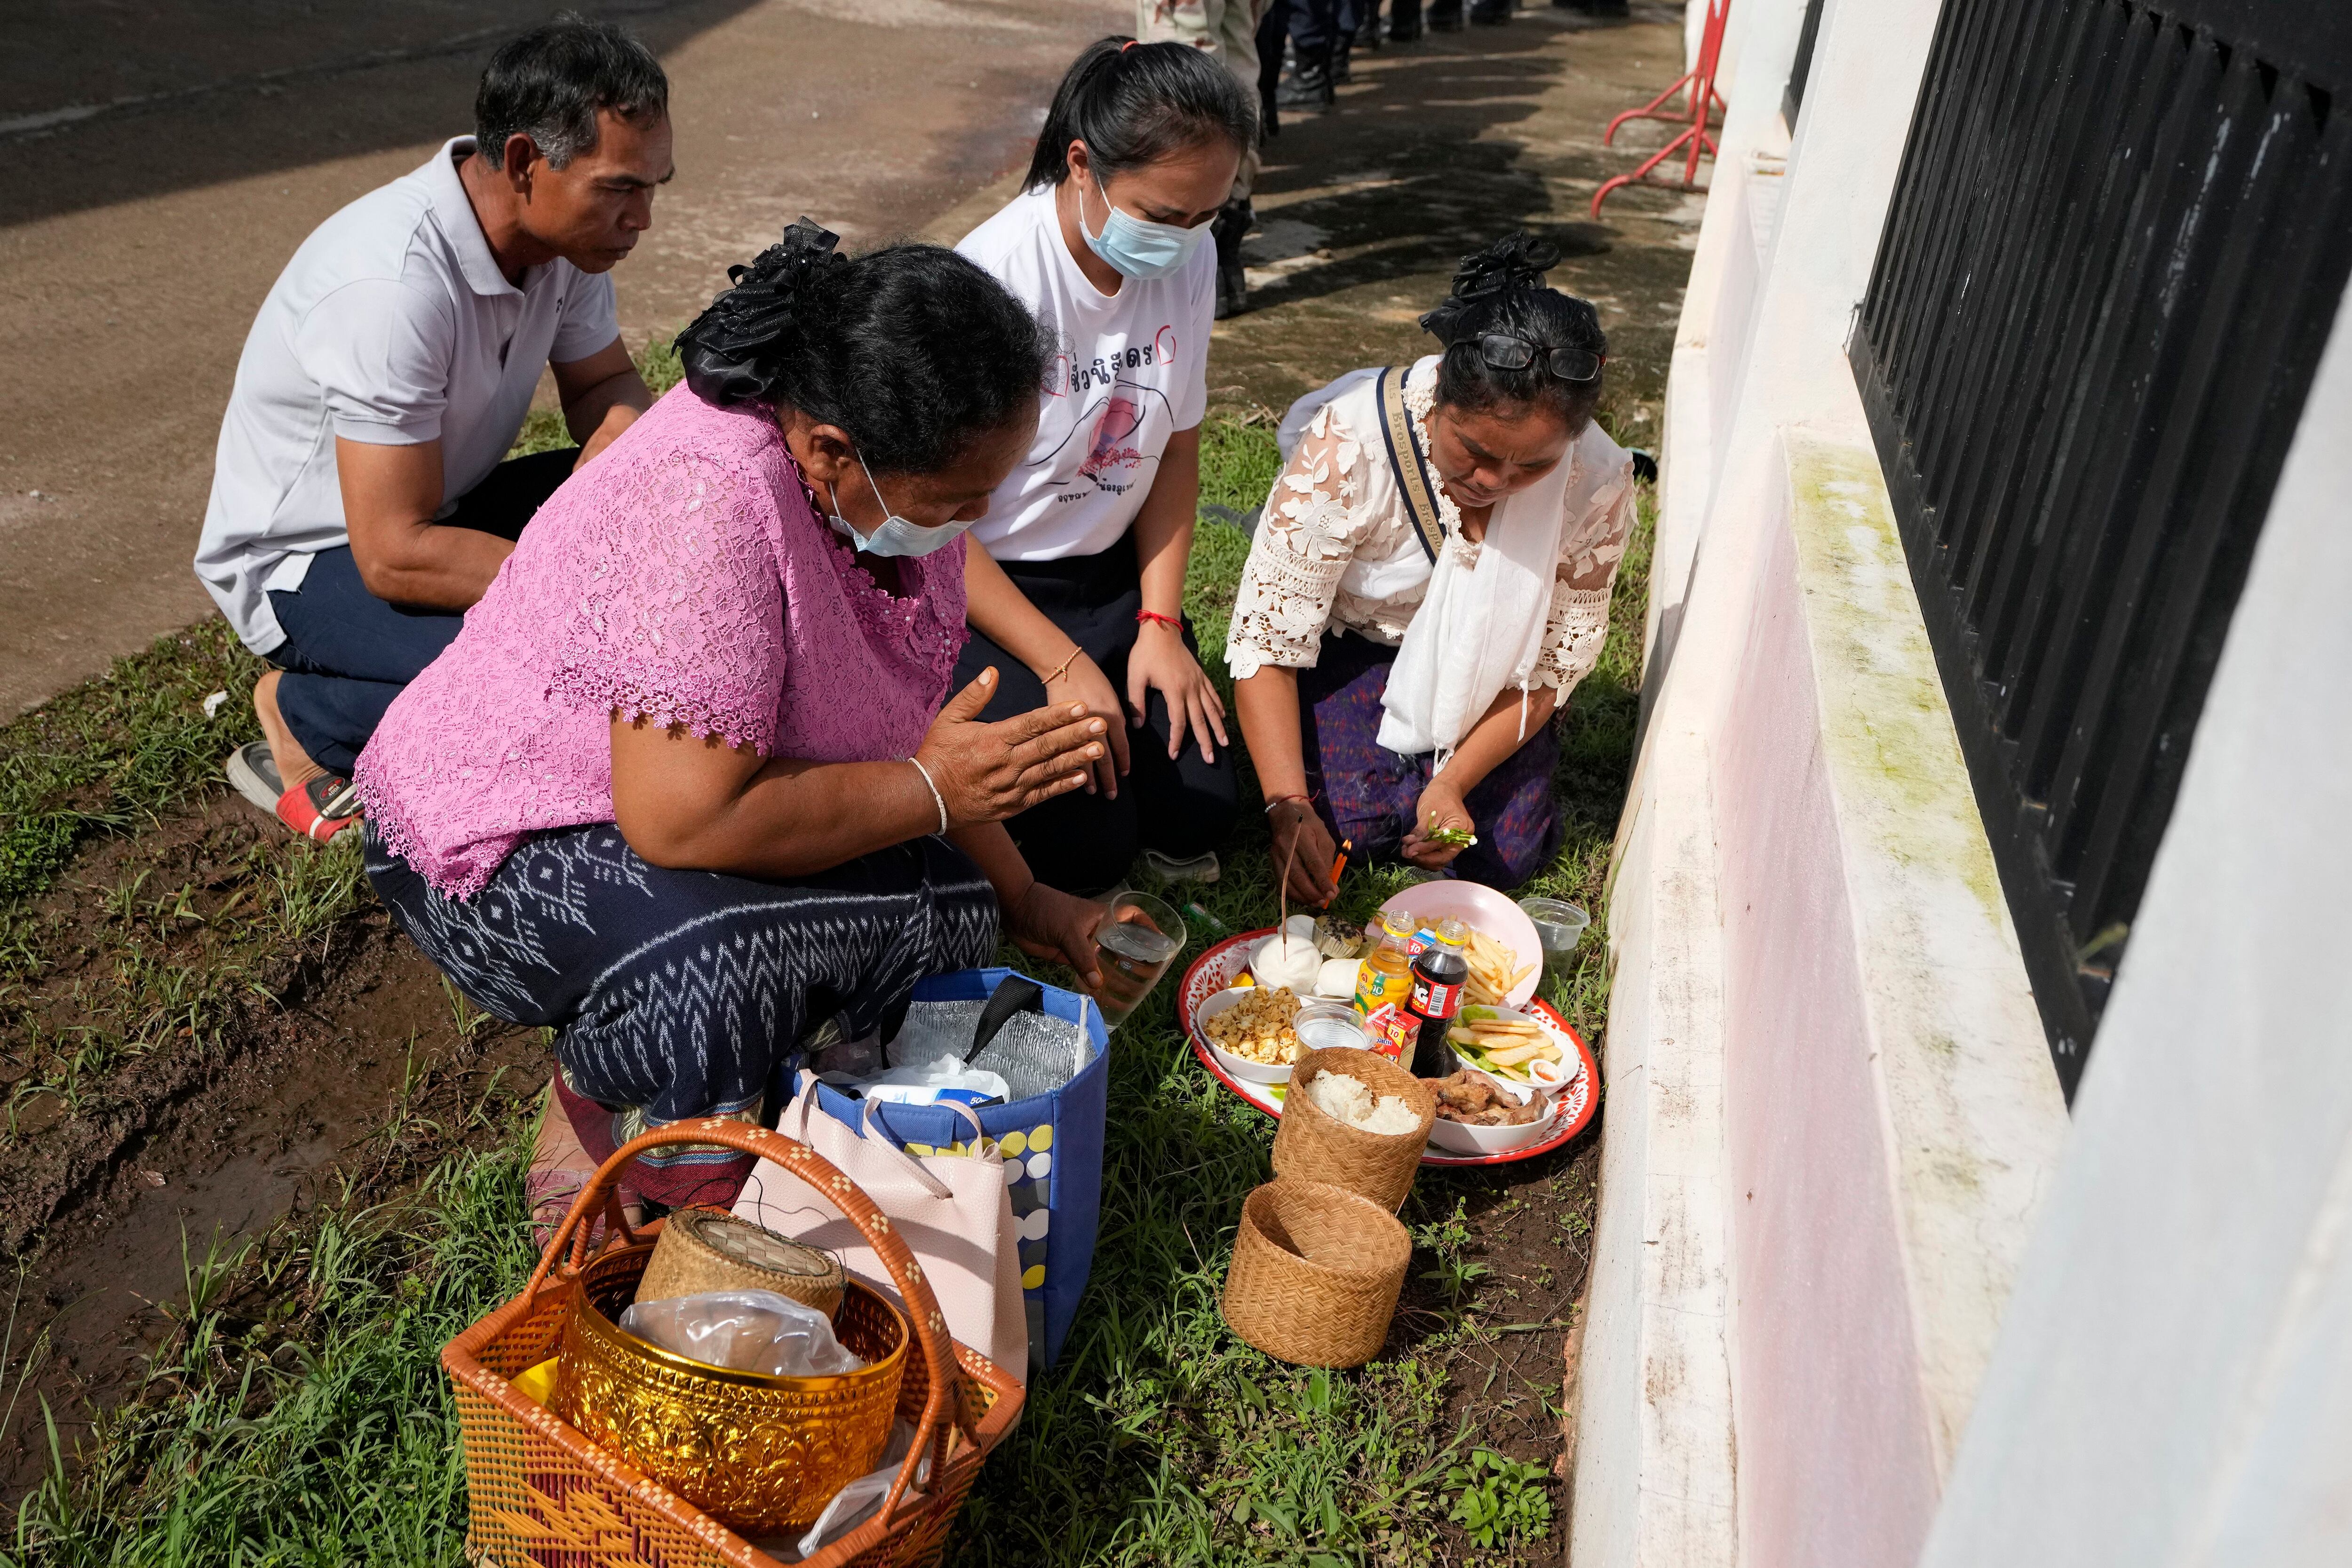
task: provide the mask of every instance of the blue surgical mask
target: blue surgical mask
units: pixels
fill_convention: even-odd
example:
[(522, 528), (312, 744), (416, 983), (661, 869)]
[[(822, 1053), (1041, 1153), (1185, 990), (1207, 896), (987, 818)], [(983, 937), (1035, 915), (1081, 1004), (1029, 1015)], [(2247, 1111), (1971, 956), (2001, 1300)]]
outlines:
[(1108, 213), (1099, 235), (1087, 231), (1085, 189), (1080, 187), (1080, 228), (1091, 250), (1123, 276), (1143, 281), (1167, 278), (1182, 268), (1210, 236), (1213, 226), (1205, 223), (1191, 228), (1137, 218), (1110, 204), (1106, 191), (1102, 195)]
[[(926, 528), (892, 512), (879, 493), (878, 487), (861, 453), (857, 457), (877, 500), (886, 514), (884, 522), (869, 534), (861, 532), (836, 510), (826, 514), (831, 524), (852, 542), (856, 552), (883, 556), (905, 557), (928, 555), (954, 541), (972, 525), (969, 522), (955, 522)], [(833, 505), (839, 507), (836, 495)]]

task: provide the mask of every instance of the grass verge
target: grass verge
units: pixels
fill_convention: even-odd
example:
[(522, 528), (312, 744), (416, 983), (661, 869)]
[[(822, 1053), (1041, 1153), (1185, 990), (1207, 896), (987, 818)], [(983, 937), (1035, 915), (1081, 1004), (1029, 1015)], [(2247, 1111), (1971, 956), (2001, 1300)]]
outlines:
[[(1238, 1343), (1223, 1327), (1216, 1302), (1242, 1195), (1267, 1175), (1272, 1124), (1217, 1087), (1190, 1058), (1165, 984), (1122, 1029), (1114, 1056), (1100, 1235), (1090, 1290), (1061, 1368), (1034, 1385), (1024, 1422), (984, 1472), (948, 1551), (955, 1563), (1529, 1563), (1555, 1559), (1561, 1344), (1588, 1263), (1592, 1145), (1487, 1173), (1425, 1174), (1404, 1212), (1416, 1241), (1412, 1283), (1387, 1350), (1368, 1368), (1339, 1374), (1282, 1366)], [(520, 1178), (527, 1146), (522, 1107), (499, 1100), (439, 1146), (490, 1141), (488, 1151), (457, 1148), (425, 1172), (355, 1176), (344, 1205), (242, 1258), (192, 1263), (182, 1332), (82, 1454), (21, 1501), (6, 1564), (461, 1563), (463, 1468), (438, 1349), (458, 1329), (517, 1289), (529, 1270)], [(196, 639), (142, 678), (173, 700), (78, 692), (26, 736), (124, 724), (109, 765), (86, 769), (50, 740), (47, 784), (0, 797), (73, 818), (70, 846), (187, 802), (225, 748), (216, 735), (194, 736), (180, 706), (240, 656)], [(1569, 830), (1561, 854), (1533, 887), (1596, 910), (1631, 758), (1650, 501), (1620, 578), (1610, 640), (1564, 719), (1559, 787)], [(1274, 920), (1266, 837), (1247, 807), (1218, 885), (1174, 889), (1202, 912), (1192, 947)], [(1204, 502), (1255, 506), (1272, 474), (1272, 434), (1263, 420), (1219, 419), (1204, 437)], [(163, 968), (215, 893), (134, 881), (107, 951), (154, 948)], [(1186, 596), (1215, 677), (1245, 536), (1215, 522), (1200, 529)], [(1597, 1045), (1606, 1003), (1596, 930), (1577, 972), (1546, 980), (1547, 994)], [(1339, 912), (1360, 918), (1396, 887), (1396, 872), (1351, 871)], [(291, 886), (285, 919), (333, 919), (334, 899)], [(0, 733), (0, 791), (15, 778), (15, 727)], [(309, 855), (324, 888), (356, 874)], [(200, 944), (179, 966), (212, 963)], [(228, 923), (215, 904), (202, 930)]]
[[(95, 835), (120, 832), (153, 822), (160, 814), (184, 805), (218, 772), (226, 751), (258, 733), (249, 701), (263, 665), (240, 647), (225, 621), (215, 619), (158, 640), (144, 652), (117, 661), (107, 672), (0, 729), (0, 911), (47, 890), (79, 846)], [(226, 694), (207, 714), (205, 700), (216, 691)]]
[[(21, 1500), (0, 1568), (209, 1568), (461, 1562), (466, 1496), (455, 1406), (436, 1360), (444, 1342), (525, 1283), (535, 1261), (520, 1221), (530, 1141), (516, 1101), (494, 1091), (458, 1126), (425, 1126), (397, 1119), (382, 1131), (337, 1205), (234, 1256), (191, 1258), (176, 1331), (125, 1403), (106, 1415), (71, 1468), (50, 1425), (51, 1474)], [(489, 1146), (445, 1154), (418, 1178), (416, 1153), (488, 1135)], [(397, 1201), (377, 1202), (368, 1194), (403, 1187)]]

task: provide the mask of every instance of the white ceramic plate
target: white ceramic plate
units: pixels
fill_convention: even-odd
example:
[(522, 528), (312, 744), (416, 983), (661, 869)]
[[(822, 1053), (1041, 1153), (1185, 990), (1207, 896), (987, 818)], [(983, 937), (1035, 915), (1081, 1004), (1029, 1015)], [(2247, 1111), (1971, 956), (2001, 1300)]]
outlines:
[[(1431, 1142), (1451, 1153), (1469, 1155), (1490, 1155), (1521, 1148), (1550, 1134), (1554, 1117), (1541, 1113), (1527, 1124), (1503, 1126), (1475, 1126), (1452, 1121), (1441, 1115), (1431, 1123)], [(1532, 1089), (1496, 1078), (1503, 1091), (1522, 1105), (1536, 1095)]]
[(1286, 1084), (1291, 1074), (1291, 1065), (1268, 1066), (1226, 1051), (1207, 1035), (1205, 1024), (1230, 1009), (1257, 987), (1236, 986), (1210, 996), (1201, 1004), (1195, 1017), (1202, 1039), (1221, 1068), (1234, 1078), (1256, 1084)]
[(1541, 976), (1542, 950), (1534, 924), (1508, 897), (1482, 884), (1456, 879), (1437, 879), (1411, 886), (1393, 896), (1381, 906), (1383, 911), (1403, 913), (1423, 923), (1452, 916), (1512, 950), (1516, 970), (1536, 965), (1506, 995), (1505, 1001), (1513, 1007), (1523, 1006), (1534, 994)]
[[(1548, 1095), (1556, 1095), (1574, 1082), (1580, 1068), (1572, 1047), (1554, 1037), (1548, 1022), (1531, 1011), (1517, 1007), (1505, 1006), (1494, 1009), (1499, 1017), (1524, 1020), (1538, 1025), (1562, 1052), (1563, 1059), (1555, 1061), (1538, 1059), (1526, 1064), (1535, 1091)], [(1526, 1087), (1496, 1071), (1488, 1073), (1507, 1088), (1514, 1089)], [(1465, 1058), (1464, 1066), (1472, 1065)]]

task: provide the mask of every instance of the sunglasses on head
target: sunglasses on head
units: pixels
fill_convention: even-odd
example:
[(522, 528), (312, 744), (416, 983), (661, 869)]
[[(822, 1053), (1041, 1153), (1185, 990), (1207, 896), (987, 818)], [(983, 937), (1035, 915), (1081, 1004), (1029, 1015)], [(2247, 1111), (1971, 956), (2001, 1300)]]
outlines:
[(1520, 371), (1538, 363), (1555, 378), (1570, 383), (1586, 383), (1598, 377), (1607, 356), (1570, 346), (1544, 350), (1523, 339), (1509, 334), (1496, 333), (1483, 335), (1476, 343), (1480, 356), (1485, 364), (1498, 370)]

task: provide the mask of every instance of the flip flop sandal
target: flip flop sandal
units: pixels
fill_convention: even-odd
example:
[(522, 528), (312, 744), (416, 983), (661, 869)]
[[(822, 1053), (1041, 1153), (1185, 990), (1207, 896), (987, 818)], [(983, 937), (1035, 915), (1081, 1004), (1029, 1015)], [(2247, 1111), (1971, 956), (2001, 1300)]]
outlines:
[(324, 843), (357, 823), (362, 812), (355, 785), (335, 775), (320, 775), (286, 791), (276, 803), (275, 814), (281, 822), (299, 835)]
[(287, 791), (268, 742), (255, 741), (239, 747), (229, 755), (225, 765), (226, 777), (239, 795), (264, 814), (276, 816), (278, 802)]
[[(549, 1171), (533, 1170), (526, 1173), (524, 1189), (535, 1247), (543, 1254), (593, 1172), (561, 1169)], [(589, 1245), (592, 1254), (601, 1247), (608, 1219), (600, 1213), (588, 1220)], [(624, 1209), (643, 1212), (643, 1199), (624, 1183), (615, 1193)], [(643, 1223), (632, 1215), (632, 1226)]]
[(224, 768), (228, 781), (244, 799), (298, 834), (324, 843), (358, 821), (362, 813), (356, 793), (345, 779), (323, 774), (289, 790), (285, 785), (267, 741), (247, 742), (230, 754)]

